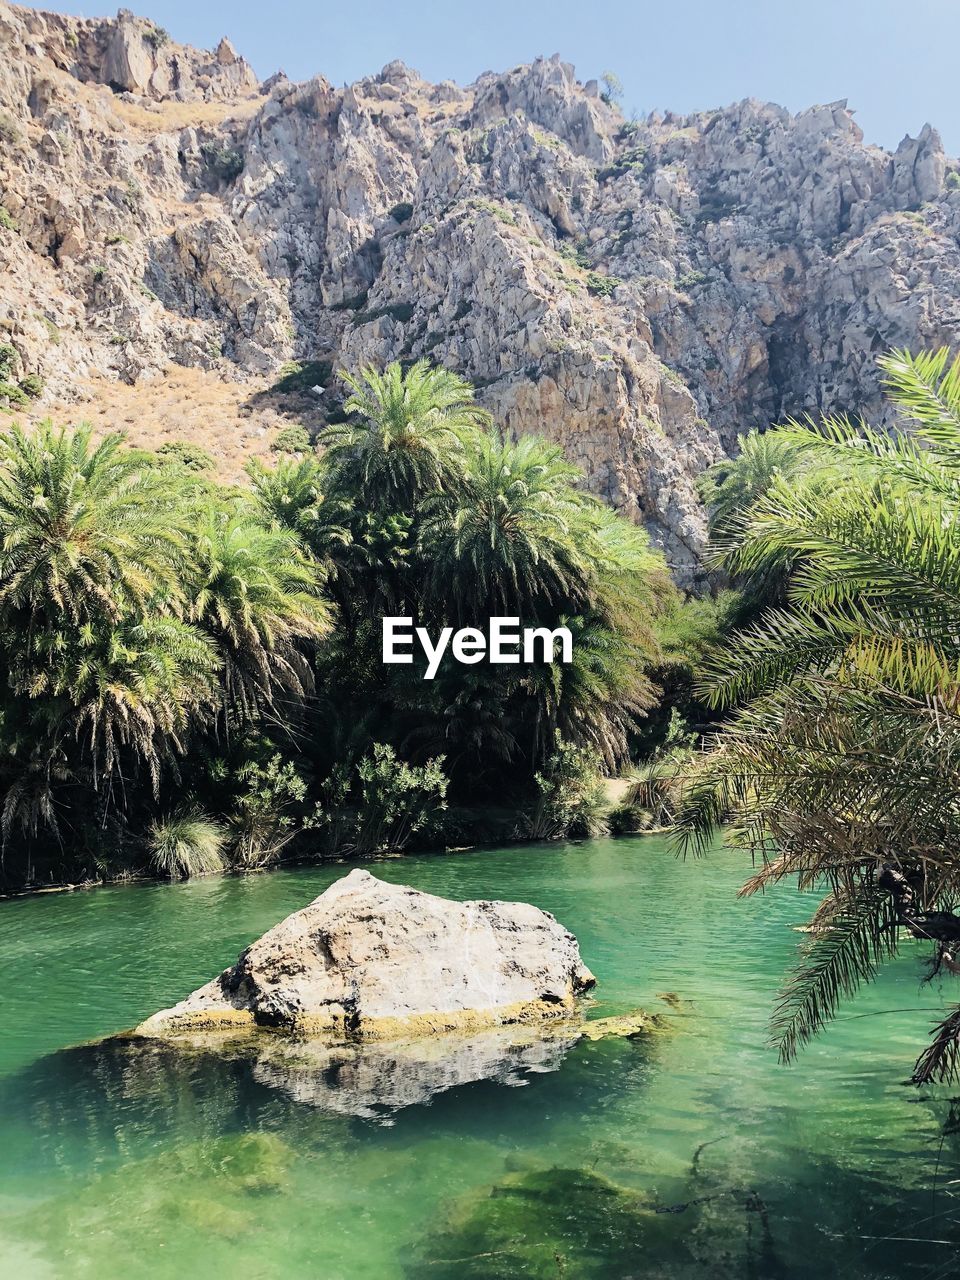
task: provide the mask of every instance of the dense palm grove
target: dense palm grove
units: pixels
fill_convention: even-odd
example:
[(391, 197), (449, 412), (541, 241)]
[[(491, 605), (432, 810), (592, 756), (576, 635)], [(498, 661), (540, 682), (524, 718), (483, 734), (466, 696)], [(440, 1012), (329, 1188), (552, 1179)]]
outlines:
[[(423, 363), (350, 377), (345, 421), (325, 428), (318, 447), (251, 468), (247, 486), (216, 485), (205, 457), (185, 444), (150, 454), (128, 448), (120, 435), (97, 441), (85, 430), (8, 428), (0, 437), (0, 634), (8, 677), (2, 694), (2, 863), (6, 886), (157, 871), (173, 875), (265, 864), (280, 855), (370, 854), (417, 840), (442, 845), (480, 837), (585, 833), (598, 821), (598, 775), (626, 763), (641, 720), (657, 701), (657, 678), (676, 681), (712, 625), (694, 606), (688, 631), (683, 604), (643, 533), (577, 488), (578, 475), (556, 448), (537, 439), (504, 442), (461, 378)], [(575, 640), (571, 665), (463, 666), (448, 658), (428, 683), (420, 666), (383, 666), (380, 623), (384, 615), (409, 615), (424, 626), (483, 624), (491, 614), (517, 615), (523, 625), (569, 626)]]

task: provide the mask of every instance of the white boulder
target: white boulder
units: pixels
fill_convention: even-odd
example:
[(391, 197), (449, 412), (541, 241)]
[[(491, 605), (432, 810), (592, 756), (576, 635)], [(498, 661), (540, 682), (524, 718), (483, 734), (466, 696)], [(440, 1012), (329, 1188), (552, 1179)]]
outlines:
[(493, 901), (455, 902), (381, 880), (358, 868), (339, 880), (306, 907), (287, 917), (244, 951), (235, 965), (176, 1005), (153, 1015), (137, 1028), (137, 1034), (164, 1038), (197, 1032), (269, 1028), (336, 1041), (378, 1040), (537, 1021), (572, 1014), (576, 997), (596, 982), (581, 960), (577, 940), (548, 913), (528, 904)]

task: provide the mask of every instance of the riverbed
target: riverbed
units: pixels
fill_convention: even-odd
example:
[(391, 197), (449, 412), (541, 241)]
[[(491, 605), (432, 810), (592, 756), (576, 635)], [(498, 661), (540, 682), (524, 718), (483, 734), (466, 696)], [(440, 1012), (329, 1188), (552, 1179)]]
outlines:
[[(598, 978), (591, 1018), (646, 1008), (661, 1015), (664, 1030), (645, 1039), (559, 1042), (543, 1055), (512, 1044), (479, 1080), (431, 1069), (426, 1087), (405, 1091), (403, 1058), (370, 1071), (303, 1065), (294, 1072), (248, 1059), (87, 1044), (176, 1001), (236, 958), (239, 949), (350, 869), (335, 865), (173, 885), (134, 885), (13, 900), (0, 904), (0, 1275), (19, 1277), (175, 1277), (217, 1274), (267, 1279), (361, 1280), (669, 1277), (942, 1279), (958, 1272), (957, 1138), (943, 1135), (949, 1091), (914, 1090), (903, 1083), (938, 1011), (956, 992), (920, 984), (920, 953), (912, 945), (793, 1066), (783, 1067), (767, 1044), (767, 1018), (811, 905), (790, 888), (742, 902), (734, 894), (747, 869), (741, 856), (718, 850), (703, 861), (677, 861), (658, 837), (408, 858), (374, 865), (373, 874), (453, 898), (519, 898), (551, 911), (578, 936), (585, 961)], [(394, 1070), (396, 1089), (378, 1106), (370, 1082)]]

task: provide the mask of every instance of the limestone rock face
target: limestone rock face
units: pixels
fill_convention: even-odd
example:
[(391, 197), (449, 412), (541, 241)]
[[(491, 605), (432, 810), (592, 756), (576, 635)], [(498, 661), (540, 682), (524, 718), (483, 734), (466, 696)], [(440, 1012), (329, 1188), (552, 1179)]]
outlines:
[[(261, 83), (226, 38), (212, 52), (191, 49), (125, 9), (114, 19), (78, 19), (0, 3), (0, 326), (24, 371), (41, 375), (50, 399), (75, 397), (79, 382), (161, 380), (171, 362), (259, 390), (291, 358), (328, 363), (334, 369), (426, 357), (463, 373), (512, 434), (535, 431), (560, 442), (583, 470), (586, 486), (647, 527), (681, 580), (695, 582), (706, 533), (695, 478), (747, 428), (807, 412), (883, 412), (875, 355), (893, 346), (926, 347), (960, 342), (960, 169), (929, 124), (890, 152), (866, 143), (845, 101), (794, 113), (750, 99), (715, 111), (627, 120), (557, 55), (470, 84), (430, 83), (400, 62), (340, 90), (321, 76), (297, 85), (280, 73)], [(325, 388), (324, 409), (337, 409), (345, 391), (334, 372)]]
[(290, 915), (244, 951), (235, 965), (172, 1008), (153, 1015), (136, 1030), (139, 1035), (166, 1037), (203, 1031), (272, 1028), (337, 1040), (380, 1039), (551, 1019), (573, 1012), (576, 997), (595, 983), (581, 959), (577, 942), (552, 916), (531, 905), (496, 901), (452, 902), (406, 887), (384, 883), (359, 868), (335, 883), (307, 907)]

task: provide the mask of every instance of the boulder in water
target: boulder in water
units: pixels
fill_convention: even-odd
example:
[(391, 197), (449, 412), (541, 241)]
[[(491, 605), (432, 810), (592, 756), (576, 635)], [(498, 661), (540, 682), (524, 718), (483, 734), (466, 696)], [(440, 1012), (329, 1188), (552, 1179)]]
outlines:
[(359, 868), (336, 882), (311, 903), (272, 928), (242, 953), (236, 964), (173, 1007), (154, 1014), (136, 1029), (139, 1035), (165, 1038), (202, 1031), (241, 1031), (264, 1027), (332, 1040), (385, 1039), (543, 1020), (572, 1014), (576, 998), (596, 981), (581, 959), (577, 940), (551, 915), (529, 904), (492, 901), (454, 902), (404, 886), (385, 883)]

